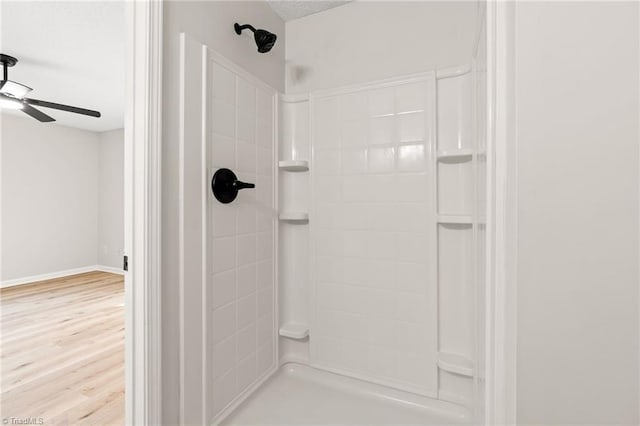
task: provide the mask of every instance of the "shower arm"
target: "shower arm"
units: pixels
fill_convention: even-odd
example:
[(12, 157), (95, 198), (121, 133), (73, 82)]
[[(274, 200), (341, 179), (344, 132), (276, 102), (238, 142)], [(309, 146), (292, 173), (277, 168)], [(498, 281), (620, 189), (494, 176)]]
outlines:
[(254, 34), (256, 31), (256, 30), (253, 26), (248, 24), (242, 25), (242, 26), (237, 23), (234, 24), (235, 32), (239, 35), (240, 35), (243, 29), (250, 29)]

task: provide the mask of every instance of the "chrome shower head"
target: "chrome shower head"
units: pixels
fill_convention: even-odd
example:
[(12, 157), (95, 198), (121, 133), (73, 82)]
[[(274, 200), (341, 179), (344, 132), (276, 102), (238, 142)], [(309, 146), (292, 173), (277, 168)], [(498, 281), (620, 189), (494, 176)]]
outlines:
[(240, 35), (243, 29), (250, 29), (254, 33), (254, 37), (258, 50), (258, 52), (263, 53), (269, 52), (273, 47), (277, 39), (277, 35), (270, 32), (266, 30), (260, 29), (256, 29), (252, 26), (247, 24), (242, 26), (235, 22), (234, 27), (236, 34)]

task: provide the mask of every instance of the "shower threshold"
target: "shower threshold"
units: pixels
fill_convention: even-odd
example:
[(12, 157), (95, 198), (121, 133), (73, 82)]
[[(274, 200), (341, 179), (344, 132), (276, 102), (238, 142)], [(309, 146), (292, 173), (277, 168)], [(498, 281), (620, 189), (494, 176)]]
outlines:
[(469, 423), (469, 413), (464, 409), (456, 405), (416, 395), (298, 364), (290, 363), (284, 365), (220, 424), (225, 426), (254, 425), (429, 425), (460, 424)]

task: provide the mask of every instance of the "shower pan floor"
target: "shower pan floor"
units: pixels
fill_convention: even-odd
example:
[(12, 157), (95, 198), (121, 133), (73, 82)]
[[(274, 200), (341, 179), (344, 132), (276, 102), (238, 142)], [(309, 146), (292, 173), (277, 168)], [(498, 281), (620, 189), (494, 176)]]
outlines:
[(221, 423), (225, 426), (242, 425), (427, 425), (462, 424), (469, 422), (467, 413), (454, 405), (403, 392), (297, 364), (286, 364)]

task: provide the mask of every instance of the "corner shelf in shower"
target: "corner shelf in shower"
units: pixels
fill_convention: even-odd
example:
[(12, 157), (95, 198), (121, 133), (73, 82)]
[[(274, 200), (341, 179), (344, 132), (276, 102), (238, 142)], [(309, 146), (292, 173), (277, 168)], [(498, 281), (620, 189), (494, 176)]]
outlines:
[(286, 323), (281, 326), (279, 330), (279, 336), (285, 337), (296, 340), (300, 340), (304, 339), (309, 336), (309, 327), (305, 324), (290, 322), (292, 323)]
[(473, 155), (473, 150), (465, 148), (466, 149), (459, 149), (443, 151), (439, 151), (437, 155), (438, 160), (444, 161), (448, 160), (453, 161), (467, 161), (472, 159)]
[(309, 170), (309, 165), (307, 160), (282, 160), (284, 161), (279, 161), (278, 166), (281, 170), (293, 172), (301, 172)]
[(437, 366), (441, 369), (448, 372), (469, 377), (473, 377), (474, 373), (474, 365), (471, 360), (461, 355), (452, 353), (439, 352), (438, 355)]
[(473, 224), (473, 217), (470, 215), (438, 215), (437, 219), (438, 223), (443, 224), (460, 224), (469, 225)]
[(304, 212), (283, 212), (279, 214), (279, 220), (284, 221), (298, 223), (308, 223), (309, 219), (308, 213)]

